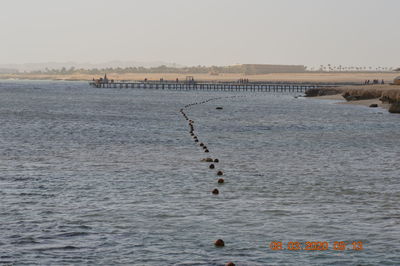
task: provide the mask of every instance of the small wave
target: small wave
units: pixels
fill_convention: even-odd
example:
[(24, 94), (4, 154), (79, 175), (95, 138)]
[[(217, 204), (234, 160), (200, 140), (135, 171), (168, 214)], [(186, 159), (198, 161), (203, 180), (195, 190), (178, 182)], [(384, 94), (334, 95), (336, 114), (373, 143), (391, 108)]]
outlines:
[(90, 234), (86, 232), (85, 232), (70, 232), (66, 233), (58, 234), (57, 237), (70, 237), (85, 236)]
[(25, 237), (16, 241), (11, 242), (11, 244), (16, 245), (22, 245), (37, 244), (39, 243), (35, 238), (31, 237)]
[(78, 247), (70, 245), (66, 245), (66, 246), (49, 247), (45, 247), (34, 249), (37, 251), (42, 251), (59, 250), (72, 250), (81, 249)]

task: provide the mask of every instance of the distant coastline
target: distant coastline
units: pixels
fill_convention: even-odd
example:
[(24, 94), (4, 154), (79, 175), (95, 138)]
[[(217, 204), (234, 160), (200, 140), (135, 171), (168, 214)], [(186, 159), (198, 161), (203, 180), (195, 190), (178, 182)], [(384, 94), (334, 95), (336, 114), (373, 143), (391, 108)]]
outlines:
[[(287, 82), (340, 83), (359, 83), (360, 85), (329, 88), (319, 88), (306, 92), (306, 96), (320, 99), (341, 100), (346, 100), (345, 103), (369, 106), (376, 106), (384, 108), (394, 113), (400, 113), (400, 85), (388, 85), (400, 73), (396, 72), (341, 72), (304, 72), (302, 73), (279, 73), (248, 75), (236, 73), (226, 73), (215, 75), (211, 73), (123, 73), (107, 73), (108, 77), (117, 80), (125, 81), (140, 80), (177, 80), (185, 80), (187, 76), (192, 76), (195, 80), (212, 81), (231, 81), (235, 82), (243, 78), (253, 81)], [(0, 74), (0, 80), (32, 80), (77, 81), (90, 81), (99, 76), (91, 74), (51, 74), (15, 73), (13, 74)], [(384, 85), (361, 85), (363, 81), (375, 79), (386, 81)]]
[[(111, 78), (117, 80), (142, 80), (146, 79), (151, 80), (158, 80), (162, 79), (167, 80), (176, 80), (177, 77), (180, 80), (185, 80), (186, 76), (193, 76), (195, 80), (224, 81), (236, 81), (245, 78), (251, 81), (270, 81), (293, 82), (333, 82), (352, 82), (361, 84), (364, 80), (373, 79), (385, 80), (385, 82), (390, 82), (400, 73), (396, 72), (375, 72), (371, 73), (367, 72), (313, 72), (291, 73), (281, 73), (261, 74), (247, 75), (243, 73), (221, 73), (217, 75), (213, 73), (121, 73), (111, 73), (106, 74)], [(49, 74), (27, 73), (13, 73), (9, 74), (0, 74), (0, 79), (41, 80), (55, 80), (78, 81), (89, 81), (99, 77), (95, 74), (83, 74), (79, 73), (71, 74)]]

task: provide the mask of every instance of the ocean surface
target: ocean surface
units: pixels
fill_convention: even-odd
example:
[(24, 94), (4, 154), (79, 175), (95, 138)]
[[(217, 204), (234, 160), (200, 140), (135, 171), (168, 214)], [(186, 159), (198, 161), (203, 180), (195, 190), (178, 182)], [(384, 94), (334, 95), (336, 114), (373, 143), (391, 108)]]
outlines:
[[(229, 261), (243, 265), (400, 265), (400, 115), (390, 114), (385, 110), (349, 105), (314, 99), (295, 98), (293, 94), (278, 93), (171, 91), (128, 89), (96, 89), (83, 82), (0, 81), (0, 264), (14, 265), (223, 265)], [(188, 122), (180, 112), (181, 107), (193, 122), (195, 135), (211, 151), (206, 154), (190, 135)], [(329, 246), (328, 250), (305, 251), (306, 241), (327, 241)], [(209, 163), (200, 161), (205, 157), (218, 158), (215, 169), (209, 169)], [(334, 241), (346, 241), (346, 250), (334, 250)], [(288, 250), (288, 242), (299, 242), (303, 250)], [(283, 250), (271, 250), (271, 241), (282, 241)], [(217, 170), (224, 171), (225, 184), (217, 184)], [(226, 247), (216, 248), (213, 242), (223, 238)], [(363, 250), (353, 249), (353, 242), (362, 244)], [(204, 102), (209, 99), (214, 100), (184, 108), (187, 104)], [(219, 196), (210, 192), (215, 188), (219, 188)]]

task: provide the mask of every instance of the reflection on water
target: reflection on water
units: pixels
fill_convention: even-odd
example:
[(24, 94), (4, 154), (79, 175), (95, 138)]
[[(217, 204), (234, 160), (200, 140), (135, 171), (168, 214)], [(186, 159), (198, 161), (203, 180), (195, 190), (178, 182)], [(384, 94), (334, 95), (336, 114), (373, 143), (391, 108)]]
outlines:
[[(220, 265), (232, 260), (239, 265), (292, 264), (366, 264), (399, 263), (400, 216), (398, 205), (400, 201), (399, 159), (400, 116), (390, 114), (385, 111), (356, 106), (340, 105), (312, 99), (295, 99), (292, 95), (239, 92), (246, 97), (225, 98), (237, 94), (222, 92), (153, 91), (125, 89), (94, 89), (80, 82), (2, 82), (0, 88), (0, 262), (22, 264), (117, 264), (164, 265), (173, 264)], [(199, 137), (210, 149), (209, 158), (218, 156), (226, 181), (217, 197), (209, 192), (216, 187), (216, 176), (201, 159), (206, 155), (189, 135), (187, 122), (178, 111), (186, 104), (217, 97), (223, 98), (190, 108), (186, 113), (194, 120)], [(329, 251), (272, 251), (269, 247), (270, 241), (282, 241), (284, 245), (291, 241), (329, 241)], [(332, 249), (334, 241), (363, 241), (363, 251), (336, 251)], [(214, 248), (213, 241), (219, 238), (225, 239), (225, 248)], [(223, 106), (223, 110), (216, 110), (215, 106)]]

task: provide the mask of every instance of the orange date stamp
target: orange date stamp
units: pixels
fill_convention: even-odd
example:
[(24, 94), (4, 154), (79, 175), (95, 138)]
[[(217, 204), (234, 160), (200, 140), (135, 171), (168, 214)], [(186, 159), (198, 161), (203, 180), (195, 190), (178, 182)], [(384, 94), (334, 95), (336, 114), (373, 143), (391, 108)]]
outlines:
[(364, 249), (362, 241), (334, 241), (331, 247), (327, 241), (306, 241), (308, 242), (291, 241), (285, 244), (281, 241), (272, 241), (269, 246), (271, 250), (277, 251), (282, 250), (287, 250), (296, 251), (300, 250), (311, 251), (316, 251), (333, 250), (340, 251), (351, 250), (360, 251)]

